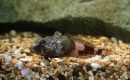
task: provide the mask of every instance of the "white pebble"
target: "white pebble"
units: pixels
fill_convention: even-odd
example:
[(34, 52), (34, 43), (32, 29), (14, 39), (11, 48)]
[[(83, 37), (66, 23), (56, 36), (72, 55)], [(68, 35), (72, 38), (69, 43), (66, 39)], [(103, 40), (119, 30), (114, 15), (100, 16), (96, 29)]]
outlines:
[(31, 69), (30, 71), (27, 67), (27, 69), (23, 69), (22, 68), (21, 73), (23, 76), (27, 76), (31, 73)]
[(62, 62), (63, 60), (59, 58), (55, 58), (57, 62)]
[(98, 70), (96, 69), (101, 68), (101, 65), (97, 63), (91, 63), (91, 68), (92, 66), (93, 70)]
[(94, 61), (101, 60), (101, 56), (99, 55), (95, 55), (95, 56), (91, 58), (93, 62)]
[(94, 76), (90, 76), (92, 77), (89, 77), (89, 80), (94, 80)]
[(20, 52), (21, 51), (17, 49), (13, 51), (15, 52), (12, 54), (19, 54)]
[(26, 56), (26, 54), (22, 54), (21, 55), (20, 50), (16, 50), (13, 52), (13, 56), (18, 59)]
[(35, 78), (39, 79), (40, 77), (38, 72), (36, 73), (35, 74)]
[(112, 37), (111, 40), (113, 43), (117, 43), (117, 39), (114, 37)]
[(92, 72), (90, 71), (88, 72), (89, 76), (89, 80), (94, 80), (94, 76)]
[(31, 56), (27, 56), (24, 58), (20, 58), (20, 61), (24, 61), (25, 62), (33, 60), (32, 59), (32, 57)]
[(112, 62), (109, 66), (113, 67), (114, 66), (116, 65), (113, 63)]
[(35, 75), (35, 72), (33, 71), (32, 70), (31, 75)]
[(18, 80), (18, 76), (17, 77), (16, 75), (15, 80)]
[(20, 70), (24, 69), (23, 68), (23, 63), (20, 61), (19, 60), (17, 64), (16, 62), (16, 67)]
[(31, 80), (31, 75), (29, 74), (30, 75), (26, 75), (27, 80)]
[(16, 36), (16, 34), (17, 34), (15, 30), (11, 30), (10, 32), (11, 36)]
[(5, 62), (9, 62), (13, 59), (12, 58), (10, 55), (4, 54), (4, 58)]
[(41, 62), (40, 65), (44, 67), (46, 66), (45, 63)]

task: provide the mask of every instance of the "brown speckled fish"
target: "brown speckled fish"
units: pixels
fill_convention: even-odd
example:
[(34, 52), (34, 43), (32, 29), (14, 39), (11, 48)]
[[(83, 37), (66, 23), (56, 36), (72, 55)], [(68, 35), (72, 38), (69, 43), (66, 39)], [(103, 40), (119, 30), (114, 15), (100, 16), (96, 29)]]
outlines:
[[(57, 32), (53, 35), (55, 36), (48, 36), (37, 40), (32, 46), (31, 51), (34, 52), (40, 53), (42, 55), (46, 57), (58, 57), (69, 56), (78, 57), (80, 55), (84, 56), (85, 55), (91, 54), (95, 54), (95, 51), (94, 45), (86, 41), (81, 40), (80, 38), (76, 38), (70, 35), (63, 35), (59, 32)], [(97, 51), (96, 52), (97, 53), (101, 50)]]

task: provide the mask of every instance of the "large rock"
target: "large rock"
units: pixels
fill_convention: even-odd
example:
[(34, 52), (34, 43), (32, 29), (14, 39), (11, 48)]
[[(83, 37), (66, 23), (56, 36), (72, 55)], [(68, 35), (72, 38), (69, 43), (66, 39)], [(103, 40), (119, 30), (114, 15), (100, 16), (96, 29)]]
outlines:
[(60, 30), (64, 32), (65, 31), (71, 32), (74, 33), (86, 33), (102, 34), (112, 37), (110, 36), (114, 36), (120, 39), (130, 41), (129, 32), (130, 34), (130, 0), (73, 0), (75, 1), (71, 0), (1, 0), (0, 3), (0, 22), (2, 23), (22, 21), (31, 21), (45, 23), (44, 25), (48, 27)]

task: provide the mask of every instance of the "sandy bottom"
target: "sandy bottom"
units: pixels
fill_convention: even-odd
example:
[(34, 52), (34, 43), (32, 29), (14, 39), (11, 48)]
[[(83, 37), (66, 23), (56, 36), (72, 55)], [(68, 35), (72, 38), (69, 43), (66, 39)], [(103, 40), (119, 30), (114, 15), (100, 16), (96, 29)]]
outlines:
[[(37, 39), (41, 37), (41, 36), (35, 33), (30, 32), (26, 32), (18, 33), (14, 31), (9, 31), (11, 32), (1, 35), (0, 36), (0, 80), (49, 80), (129, 80), (130, 78), (130, 44), (126, 43), (124, 43), (120, 40), (115, 39), (117, 38), (112, 37), (110, 40), (106, 37), (100, 36), (101, 37), (96, 37), (88, 35), (77, 35), (75, 36), (79, 37), (84, 40), (94, 44), (96, 48), (101, 48), (110, 50), (110, 54), (105, 56), (95, 54), (91, 57), (81, 58), (83, 57), (69, 57), (51, 58), (45, 59), (44, 56), (40, 55), (31, 52), (30, 49), (32, 45)], [(108, 53), (103, 53), (106, 54)]]

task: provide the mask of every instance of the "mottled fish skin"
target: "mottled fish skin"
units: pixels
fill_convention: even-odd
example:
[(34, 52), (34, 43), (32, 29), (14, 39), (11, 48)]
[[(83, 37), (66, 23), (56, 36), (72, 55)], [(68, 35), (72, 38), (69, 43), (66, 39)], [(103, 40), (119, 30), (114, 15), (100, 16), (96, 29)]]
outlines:
[(103, 49), (98, 49), (94, 47), (94, 45), (89, 42), (85, 41), (80, 38), (69, 35), (63, 35), (59, 32), (56, 32), (53, 36), (49, 36), (42, 38), (38, 39), (32, 46), (31, 50), (32, 52), (36, 52), (39, 53), (45, 57), (49, 57), (51, 58), (58, 57), (69, 56), (73, 57), (86, 56), (91, 56), (97, 54), (102, 55), (102, 53)]
[(71, 40), (67, 37), (60, 34), (61, 33), (56, 34), (58, 33), (55, 33), (54, 36), (48, 36), (37, 40), (32, 46), (31, 51), (33, 52), (37, 52), (46, 57), (59, 57), (67, 55), (69, 55), (69, 53), (71, 53), (75, 48), (75, 42)]

